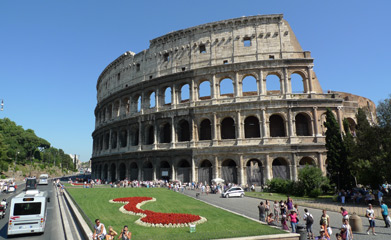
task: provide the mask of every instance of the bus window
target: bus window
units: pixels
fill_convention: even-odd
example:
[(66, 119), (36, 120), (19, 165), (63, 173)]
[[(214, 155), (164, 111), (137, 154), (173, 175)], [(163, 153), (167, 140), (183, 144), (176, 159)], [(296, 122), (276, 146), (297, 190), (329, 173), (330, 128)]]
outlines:
[(41, 212), (41, 202), (35, 202), (33, 203), (16, 203), (14, 207), (14, 209), (13, 216), (32, 215), (39, 215)]

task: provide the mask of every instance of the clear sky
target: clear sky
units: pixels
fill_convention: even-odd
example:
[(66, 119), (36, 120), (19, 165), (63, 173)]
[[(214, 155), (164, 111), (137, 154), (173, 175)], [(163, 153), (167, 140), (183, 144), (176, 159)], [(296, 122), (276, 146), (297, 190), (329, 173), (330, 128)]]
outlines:
[(367, 1), (336, 0), (324, 1), (305, 0), (265, 1), (232, 0), (218, 1), (182, 1), (80, 0), (55, 1), (51, 0), (0, 0), (0, 98), (5, 100), (4, 112), (0, 112), (0, 118), (7, 117), (24, 127), (33, 129), (39, 137), (46, 138), (55, 148), (62, 148), (65, 152), (80, 155), (82, 162), (91, 158), (92, 142), (91, 134), (94, 128), (94, 109), (96, 105), (96, 82), (99, 75), (109, 63), (126, 51), (139, 52), (149, 47), (149, 40), (167, 33), (209, 22), (250, 15), (282, 13), (291, 26), (303, 49), (311, 52), (315, 62), (314, 69), (324, 91), (331, 90), (348, 92), (369, 98), (377, 103), (391, 94), (391, 79), (386, 70), (390, 68), (391, 46), (391, 22), (390, 18), (391, 0)]

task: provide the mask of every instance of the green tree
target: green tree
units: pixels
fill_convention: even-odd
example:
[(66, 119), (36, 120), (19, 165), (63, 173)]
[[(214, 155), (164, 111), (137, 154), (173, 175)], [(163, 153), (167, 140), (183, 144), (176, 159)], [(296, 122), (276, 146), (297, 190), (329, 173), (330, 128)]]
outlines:
[(320, 189), (319, 190), (323, 187), (328, 185), (329, 184), (329, 180), (325, 177), (322, 174), (322, 172), (320, 168), (311, 166), (310, 165), (306, 165), (305, 167), (299, 170), (299, 174), (298, 177), (299, 181), (299, 185), (304, 189), (306, 195), (310, 195), (312, 190), (316, 189)]

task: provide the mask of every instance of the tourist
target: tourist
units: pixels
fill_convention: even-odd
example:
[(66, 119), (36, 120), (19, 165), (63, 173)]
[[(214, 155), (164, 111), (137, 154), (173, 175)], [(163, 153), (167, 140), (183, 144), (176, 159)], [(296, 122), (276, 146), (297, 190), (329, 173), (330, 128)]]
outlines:
[(347, 240), (353, 240), (353, 233), (348, 219), (344, 219), (343, 222), (342, 229), (341, 227), (342, 233), (341, 231), (342, 239)]
[(291, 210), (290, 214), (288, 216), (290, 219), (291, 227), (292, 229), (292, 233), (296, 233), (296, 231), (298, 220), (297, 215), (295, 210)]
[(94, 240), (101, 240), (105, 239), (106, 234), (106, 230), (104, 224), (99, 221), (101, 220), (97, 219), (95, 221), (93, 237)]
[(288, 211), (292, 210), (293, 208), (293, 201), (288, 195), (286, 203)]
[(287, 222), (286, 215), (284, 214), (282, 215), (281, 216), (281, 222), (283, 230), (289, 230), (289, 228), (287, 224)]
[(384, 195), (382, 191), (380, 189), (378, 192), (378, 197), (379, 205), (381, 205), (383, 200), (383, 195)]
[(339, 208), (341, 209), (342, 218), (342, 222), (344, 222), (345, 219), (349, 220), (349, 218), (348, 211), (343, 207)]
[(280, 203), (280, 212), (281, 216), (284, 215), (286, 215), (286, 211), (287, 212), (285, 203), (281, 200)]
[(269, 214), (270, 208), (270, 204), (268, 200), (266, 200), (265, 203), (265, 215), (268, 216)]
[(330, 240), (330, 237), (326, 235), (326, 233), (324, 229), (321, 229), (320, 232), (320, 236), (316, 237), (315, 240)]
[(294, 208), (293, 208), (296, 212), (298, 216), (298, 218), (300, 218), (299, 207), (298, 209), (298, 204), (294, 204)]
[(303, 219), (306, 223), (307, 239), (314, 239), (314, 235), (312, 231), (312, 226), (314, 221), (313, 216), (313, 215), (308, 212), (308, 209), (304, 209), (304, 214)]
[(263, 201), (262, 202), (261, 200), (260, 205), (258, 205), (259, 213), (259, 220), (263, 222), (265, 222), (265, 207)]
[(275, 225), (274, 221), (276, 221), (271, 217), (273, 217), (273, 213), (269, 213), (271, 214), (268, 214), (267, 219), (266, 221), (268, 225)]
[(386, 204), (385, 204), (383, 200), (381, 203), (381, 208), (382, 216), (385, 222), (386, 227), (385, 225), (385, 227), (388, 228), (390, 227), (390, 222), (388, 220), (388, 208)]
[(274, 211), (275, 221), (278, 222), (279, 218), (279, 205), (277, 200), (275, 200), (274, 203), (273, 207)]
[(376, 235), (375, 230), (375, 216), (374, 211), (372, 207), (372, 204), (368, 204), (368, 209), (366, 211), (366, 217), (368, 218), (369, 222), (369, 226), (366, 233), (367, 233), (368, 236), (369, 234), (369, 230), (372, 229), (373, 236), (374, 235)]
[(117, 232), (115, 232), (111, 226), (107, 229), (109, 229), (108, 234), (106, 236), (106, 240), (113, 240), (117, 234)]
[(330, 219), (326, 212), (325, 208), (323, 211), (322, 209), (322, 215), (320, 220), (321, 230), (324, 230), (324, 235), (329, 238), (330, 238), (330, 236), (328, 232), (329, 225), (330, 223)]
[(128, 227), (129, 226), (125, 225), (121, 232), (119, 236), (119, 239), (124, 240), (130, 240), (131, 238), (131, 233), (132, 232), (128, 231)]

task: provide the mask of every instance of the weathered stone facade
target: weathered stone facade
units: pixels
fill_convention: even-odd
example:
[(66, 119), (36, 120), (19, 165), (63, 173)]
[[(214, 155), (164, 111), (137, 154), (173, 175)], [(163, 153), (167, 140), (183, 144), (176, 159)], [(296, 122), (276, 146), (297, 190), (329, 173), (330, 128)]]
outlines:
[[(363, 106), (373, 113), (376, 106), (368, 99), (347, 93), (331, 92), (324, 93), (313, 70), (313, 59), (308, 51), (303, 51), (288, 23), (279, 14), (245, 17), (210, 23), (170, 33), (152, 40), (149, 48), (137, 54), (128, 51), (108, 65), (99, 77), (97, 84), (97, 105), (95, 110), (96, 122), (93, 138), (92, 174), (94, 178), (117, 180), (127, 178), (131, 180), (175, 179), (183, 181), (208, 181), (219, 176), (228, 182), (261, 184), (274, 177), (297, 179), (298, 169), (305, 164), (313, 164), (325, 171), (325, 113), (327, 108), (331, 108), (342, 127), (342, 119), (347, 118), (354, 129), (356, 110)], [(300, 92), (293, 91), (292, 77), (295, 73), (300, 79)], [(269, 89), (269, 84), (274, 78), (279, 85), (278, 89)], [(256, 87), (250, 91), (246, 91), (249, 83)], [(229, 91), (221, 85), (227, 84)]]

